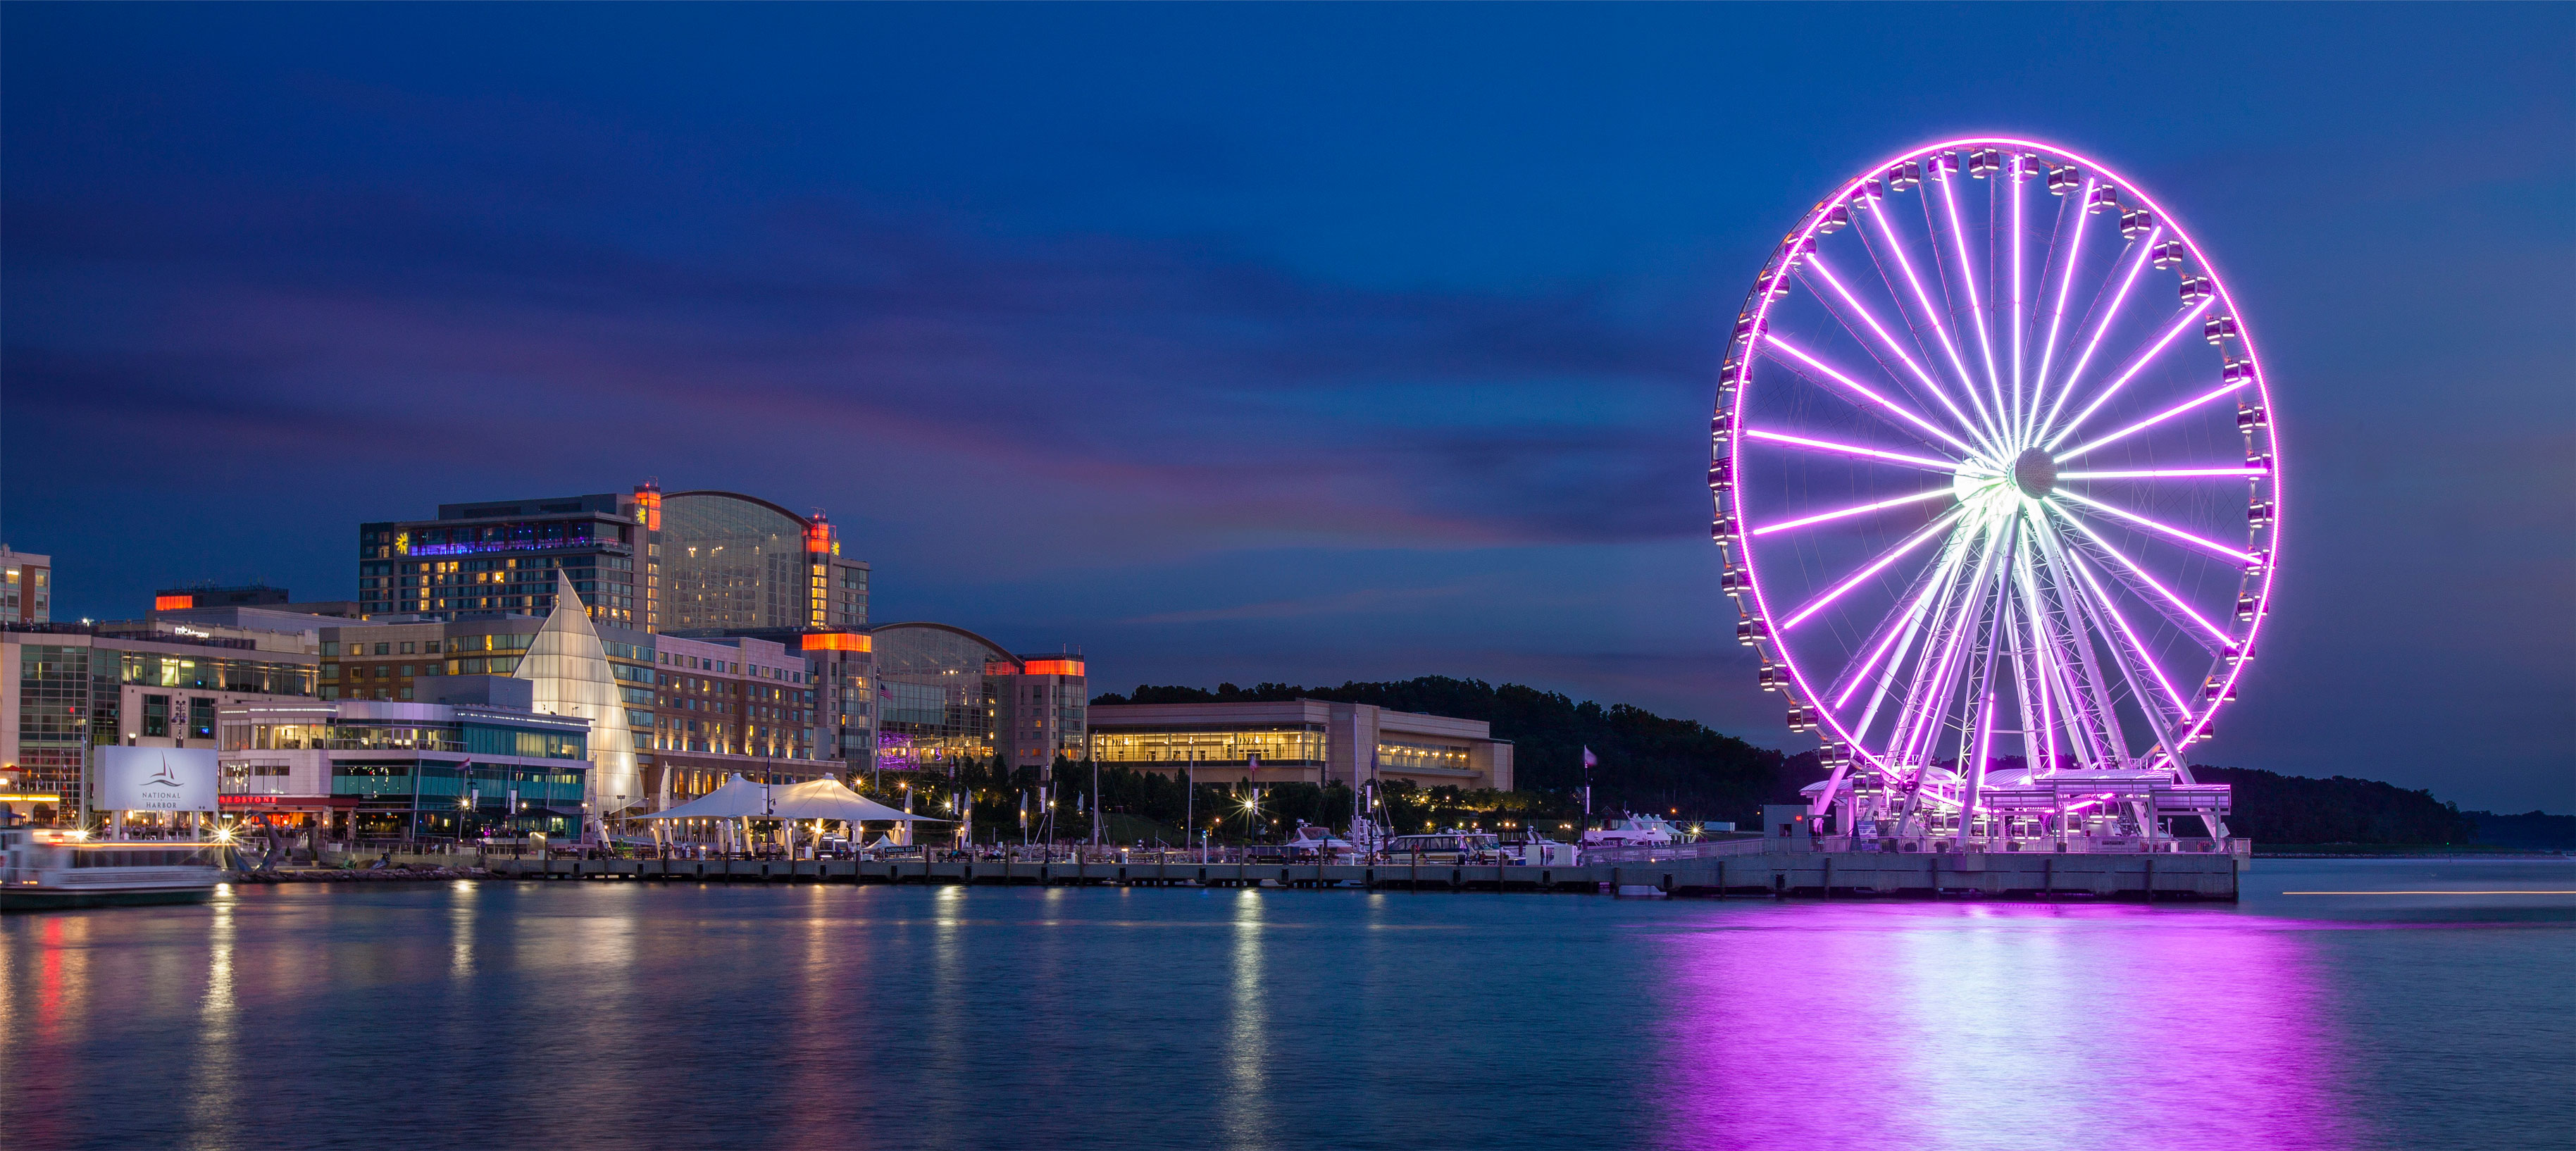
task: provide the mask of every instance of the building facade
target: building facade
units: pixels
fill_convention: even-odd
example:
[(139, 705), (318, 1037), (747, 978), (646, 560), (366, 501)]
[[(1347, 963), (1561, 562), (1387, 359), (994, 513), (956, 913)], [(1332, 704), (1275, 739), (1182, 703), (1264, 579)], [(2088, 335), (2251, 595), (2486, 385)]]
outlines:
[(757, 497), (718, 491), (663, 492), (649, 482), (624, 495), (612, 493), (440, 505), (435, 519), (365, 523), (359, 526), (358, 609), (367, 616), (404, 615), (447, 620), (485, 611), (551, 611), (557, 572), (569, 579), (595, 623), (652, 633), (682, 631), (710, 634), (753, 629), (857, 628), (866, 624), (869, 565), (841, 555), (841, 541), (821, 513), (804, 517)]
[(1008, 766), (1050, 770), (1057, 756), (1080, 759), (1086, 747), (1087, 682), (1081, 658), (1068, 655), (1020, 657), (978, 634), (942, 623), (904, 622), (870, 628), (876, 674), (877, 767), (886, 770), (941, 770), (961, 759), (990, 760), (997, 756)]
[(567, 838), (579, 833), (589, 768), (588, 721), (504, 704), (346, 701), (226, 705), (220, 712), (218, 800), (225, 812), (292, 827), (311, 827), (334, 839), (460, 839), (540, 833)]
[(51, 622), (52, 586), (50, 556), (17, 552), (0, 543), (0, 572), (5, 572), (5, 583), (0, 583), (0, 621), (27, 623)]
[(605, 624), (652, 631), (651, 576), (652, 543), (633, 498), (605, 493), (551, 498), (440, 505), (436, 519), (359, 524), (358, 598), (362, 612), (370, 616), (398, 614), (452, 620), (470, 612), (552, 610), (558, 572), (570, 579), (593, 619)]
[(310, 634), (189, 625), (147, 620), (94, 624), (9, 624), (0, 628), (0, 780), (0, 792), (29, 798), (8, 801), (18, 815), (70, 822), (96, 805), (90, 797), (90, 748), (105, 745), (216, 748), (219, 709), (232, 705), (310, 702), (318, 695), (317, 645)]
[(756, 497), (721, 491), (685, 491), (664, 495), (646, 488), (637, 493), (661, 546), (662, 618), (656, 630), (700, 634), (782, 629), (862, 628), (867, 622), (869, 564), (843, 556), (837, 533), (819, 510), (808, 518)]
[(1406, 781), (1422, 788), (1513, 789), (1512, 744), (1493, 739), (1487, 722), (1388, 710), (1371, 705), (1302, 699), (1292, 701), (1094, 706), (1088, 713), (1089, 747), (1095, 760), (1149, 770), (1174, 770), (1196, 763), (1195, 778), (1203, 783), (1226, 783), (1250, 778), (1256, 756), (1259, 780), (1352, 784), (1355, 780)]

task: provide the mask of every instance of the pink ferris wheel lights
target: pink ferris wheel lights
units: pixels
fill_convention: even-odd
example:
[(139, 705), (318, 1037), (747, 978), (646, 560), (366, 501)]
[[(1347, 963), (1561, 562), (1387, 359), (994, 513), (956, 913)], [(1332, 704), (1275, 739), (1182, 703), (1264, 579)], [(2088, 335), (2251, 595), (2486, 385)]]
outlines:
[[(1851, 753), (1814, 805), (1844, 804), (1852, 815), (1967, 837), (1967, 814), (2023, 779), (1975, 780), (2000, 735), (2017, 735), (2040, 776), (2070, 767), (2186, 772), (2166, 750), (2201, 736), (2249, 665), (2237, 658), (2266, 617), (2281, 532), (2278, 421), (2246, 313), (2180, 217), (2114, 169), (2055, 145), (2000, 136), (1946, 141), (1900, 153), (1839, 185), (1788, 232), (1737, 318), (1712, 449), (1728, 588), (1778, 687), (1800, 699), (1799, 721)], [(2141, 834), (2141, 805), (2122, 799), (2085, 818)], [(2095, 213), (2110, 214), (2114, 240), (2089, 236)], [(2051, 200), (2028, 203), (2044, 170)], [(2178, 280), (2176, 298), (2148, 272)]]

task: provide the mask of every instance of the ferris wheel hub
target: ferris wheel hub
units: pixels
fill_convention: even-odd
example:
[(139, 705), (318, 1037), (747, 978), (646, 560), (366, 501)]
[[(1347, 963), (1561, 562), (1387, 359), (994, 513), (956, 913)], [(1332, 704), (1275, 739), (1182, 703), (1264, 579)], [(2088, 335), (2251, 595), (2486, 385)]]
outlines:
[(2034, 499), (2046, 497), (2055, 487), (2058, 469), (2054, 459), (2045, 449), (2034, 447), (2026, 450), (2013, 462), (2011, 478), (2024, 495)]

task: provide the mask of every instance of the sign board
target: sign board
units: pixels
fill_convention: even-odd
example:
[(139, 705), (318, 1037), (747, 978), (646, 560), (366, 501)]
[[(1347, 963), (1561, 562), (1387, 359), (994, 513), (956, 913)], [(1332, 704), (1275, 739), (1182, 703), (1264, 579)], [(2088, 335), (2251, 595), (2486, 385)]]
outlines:
[(99, 807), (106, 810), (153, 811), (212, 811), (217, 809), (217, 753), (212, 749), (107, 746), (93, 749), (99, 782)]

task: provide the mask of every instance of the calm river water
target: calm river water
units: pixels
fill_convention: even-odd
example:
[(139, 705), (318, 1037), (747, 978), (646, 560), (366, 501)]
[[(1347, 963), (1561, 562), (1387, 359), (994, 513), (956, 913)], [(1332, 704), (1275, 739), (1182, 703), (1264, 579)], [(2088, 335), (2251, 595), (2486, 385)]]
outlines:
[(2568, 1146), (2576, 1120), (2576, 896), (2298, 893), (2576, 891), (2571, 862), (2261, 861), (2236, 907), (1616, 900), (1599, 897), (1268, 891), (718, 887), (556, 883), (245, 887), (202, 907), (0, 916), (0, 1147), (548, 1147), (1508, 1147), (2271, 1148)]

